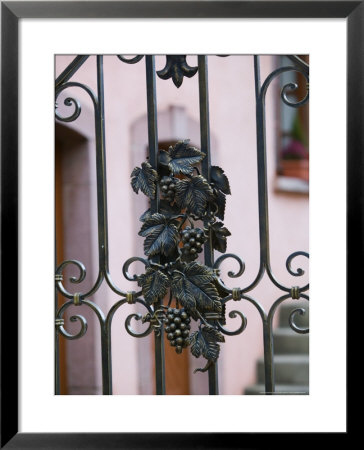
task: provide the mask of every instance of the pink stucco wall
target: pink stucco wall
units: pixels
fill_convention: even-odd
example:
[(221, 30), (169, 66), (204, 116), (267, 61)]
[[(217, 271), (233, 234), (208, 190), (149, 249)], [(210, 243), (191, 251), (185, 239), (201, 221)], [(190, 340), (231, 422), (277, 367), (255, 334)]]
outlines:
[[(222, 265), (223, 277), (229, 287), (245, 287), (254, 280), (259, 266), (258, 210), (253, 57), (248, 55), (223, 58), (209, 56), (210, 113), (212, 164), (221, 166), (229, 178), (233, 196), (228, 196), (224, 223), (233, 234), (228, 239), (227, 251), (239, 255), (246, 264), (245, 272), (240, 279), (230, 279), (223, 275), (236, 268), (236, 263), (227, 261)], [(144, 61), (134, 65), (126, 65), (112, 55), (104, 57), (105, 75), (105, 99), (108, 199), (110, 270), (114, 282), (123, 290), (134, 290), (136, 285), (124, 279), (121, 268), (125, 260), (132, 256), (143, 256), (141, 241), (137, 236), (139, 211), (143, 210), (146, 200), (134, 194), (130, 186), (130, 172), (144, 160), (147, 143), (145, 73)], [(289, 285), (298, 284), (287, 272), (285, 262), (288, 255), (297, 250), (308, 251), (308, 195), (279, 192), (275, 190), (276, 177), (275, 166), (276, 133), (274, 84), (267, 95), (267, 150), (271, 262), (273, 271), (277, 279)], [(245, 387), (255, 382), (256, 359), (262, 355), (262, 328), (259, 314), (250, 303), (230, 301), (227, 307), (242, 310), (248, 319), (248, 326), (240, 336), (226, 337), (226, 343), (222, 345), (219, 367), (220, 390), (221, 394), (242, 394)], [(115, 314), (113, 330), (113, 380), (115, 394), (151, 393), (151, 376), (145, 372), (150, 370), (150, 341), (143, 342), (128, 335), (123, 327), (124, 319), (135, 307), (127, 305)], [(160, 140), (188, 138), (198, 146), (199, 128), (198, 80), (196, 76), (190, 79), (185, 78), (181, 88), (177, 89), (170, 80), (164, 81), (157, 78), (157, 96)], [(87, 95), (79, 89), (67, 89), (67, 96), (73, 93), (84, 106), (79, 120), (68, 125), (88, 138), (89, 152), (94, 156), (92, 105)], [(267, 309), (282, 294), (266, 277), (250, 294)], [(96, 91), (96, 58), (91, 56), (72, 79), (88, 85)], [(88, 204), (79, 201), (80, 220), (90, 220), (94, 233), (96, 229), (95, 193)], [(94, 298), (106, 311), (119, 298), (108, 289), (103, 288)], [(191, 373), (191, 393), (207, 393), (202, 382), (204, 375)], [(264, 55), (261, 59), (262, 78), (273, 69), (274, 57)], [(56, 76), (68, 65), (73, 56), (57, 56), (56, 61)], [(239, 319), (227, 319), (227, 327), (233, 329), (239, 326)], [(159, 55), (155, 61), (157, 70), (164, 67), (165, 58)], [(97, 256), (97, 239), (90, 240), (93, 254)], [(188, 59), (190, 65), (197, 65), (197, 58), (191, 55)], [(81, 344), (73, 361), (82, 359)], [(95, 368), (96, 382), (100, 385), (100, 371)], [(92, 278), (96, 275), (95, 266), (87, 276)], [(82, 378), (82, 365), (80, 365), (78, 376)], [(307, 262), (303, 261), (302, 268), (308, 269)], [(78, 258), (73, 254), (64, 257)], [(78, 165), (79, 172), (85, 169)], [(72, 236), (67, 241), (72, 244)]]

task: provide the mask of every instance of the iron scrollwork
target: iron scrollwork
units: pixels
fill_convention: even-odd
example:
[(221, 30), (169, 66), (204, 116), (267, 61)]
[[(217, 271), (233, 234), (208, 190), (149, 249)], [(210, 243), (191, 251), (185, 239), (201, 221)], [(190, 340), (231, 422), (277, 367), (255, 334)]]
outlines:
[(127, 58), (121, 55), (117, 55), (118, 59), (119, 59), (123, 62), (129, 64), (134, 64), (142, 60), (144, 56), (145, 55), (136, 55), (135, 57)]
[[(166, 322), (165, 330), (171, 345), (175, 347), (177, 353), (181, 353), (184, 347), (190, 346), (192, 354), (197, 357), (202, 356), (206, 358), (209, 364), (202, 371), (206, 371), (210, 364), (218, 359), (220, 350), (219, 343), (224, 342), (223, 328), (208, 322), (212, 315), (224, 323), (224, 312), (222, 284), (213, 268), (196, 261), (203, 248), (204, 243), (209, 240), (213, 248), (222, 253), (226, 252), (226, 242), (230, 232), (219, 219), (224, 220), (225, 196), (231, 193), (228, 178), (220, 167), (212, 165), (210, 183), (201, 175), (197, 166), (206, 155), (189, 144), (189, 140), (183, 140), (170, 147), (168, 151), (160, 150), (157, 171), (147, 162), (143, 162), (140, 167), (136, 167), (131, 174), (131, 186), (136, 193), (142, 192), (151, 199), (161, 196), (159, 212), (153, 214), (148, 209), (140, 218), (142, 224), (139, 235), (144, 237), (144, 252), (149, 262), (146, 272), (136, 277), (146, 302), (151, 305), (162, 301), (169, 294), (168, 306), (159, 310), (159, 318)], [(199, 329), (190, 334), (190, 317), (199, 323)], [(202, 228), (194, 225), (198, 220), (205, 224)], [(176, 303), (175, 308), (171, 307), (173, 299)]]
[[(229, 230), (223, 225), (227, 195), (231, 194), (229, 182), (224, 170), (217, 166), (211, 166), (209, 156), (209, 128), (208, 113), (207, 60), (205, 56), (198, 56), (198, 67), (189, 67), (185, 55), (166, 55), (166, 66), (161, 70), (155, 71), (154, 58), (146, 54), (127, 57), (117, 55), (118, 59), (127, 64), (136, 64), (145, 57), (147, 81), (149, 159), (131, 172), (131, 186), (135, 193), (143, 192), (150, 200), (152, 206), (142, 214), (139, 235), (144, 237), (144, 253), (146, 258), (132, 257), (125, 262), (122, 269), (125, 278), (138, 284), (141, 290), (126, 292), (118, 288), (111, 279), (108, 264), (108, 242), (106, 192), (103, 68), (103, 56), (97, 56), (97, 94), (87, 86), (69, 80), (88, 58), (87, 54), (76, 57), (56, 80), (56, 100), (66, 88), (79, 88), (86, 92), (92, 101), (95, 115), (96, 159), (98, 183), (97, 195), (98, 199), (99, 269), (96, 281), (88, 292), (71, 293), (63, 284), (63, 271), (68, 266), (78, 269), (78, 275), (68, 279), (72, 284), (79, 284), (86, 278), (86, 269), (82, 262), (75, 260), (64, 260), (56, 269), (56, 289), (67, 300), (60, 308), (56, 307), (56, 334), (70, 340), (82, 338), (87, 331), (87, 321), (81, 314), (71, 315), (70, 322), (79, 322), (80, 330), (72, 335), (64, 329), (64, 313), (71, 306), (85, 305), (97, 315), (101, 330), (103, 394), (111, 394), (111, 326), (115, 312), (124, 304), (140, 304), (148, 311), (144, 315), (134, 312), (128, 315), (125, 321), (125, 329), (131, 336), (140, 338), (149, 335), (153, 330), (156, 337), (156, 365), (161, 362), (163, 332), (178, 354), (188, 347), (195, 357), (203, 356), (207, 361), (206, 366), (195, 371), (209, 371), (209, 393), (218, 392), (216, 364), (220, 353), (220, 344), (225, 341), (224, 335), (232, 336), (244, 332), (248, 320), (242, 312), (234, 310), (229, 313), (229, 318), (238, 318), (241, 324), (234, 330), (225, 329), (226, 304), (229, 300), (250, 302), (258, 311), (263, 324), (266, 393), (274, 393), (273, 337), (272, 332), (274, 315), (280, 304), (287, 299), (310, 299), (305, 293), (310, 286), (286, 286), (275, 279), (270, 263), (265, 134), (265, 96), (270, 83), (283, 72), (299, 72), (306, 81), (307, 93), (302, 100), (291, 100), (287, 92), (297, 89), (296, 83), (288, 83), (281, 89), (281, 99), (287, 106), (300, 107), (308, 101), (308, 65), (296, 55), (287, 56), (294, 65), (281, 67), (270, 73), (261, 85), (260, 80), (259, 57), (254, 55), (256, 99), (260, 250), (260, 266), (255, 279), (247, 286), (229, 288), (220, 277), (220, 265), (230, 257), (238, 263), (238, 271), (227, 273), (230, 278), (238, 278), (245, 273), (245, 264), (237, 255), (226, 253)], [(199, 71), (201, 138), (201, 151), (189, 144), (189, 140), (180, 141), (166, 151), (157, 149), (157, 134), (155, 86), (155, 72), (163, 80), (171, 78), (176, 87), (180, 87), (184, 77), (192, 77)], [(246, 294), (257, 286), (264, 274), (284, 293), (273, 304), (267, 312), (255, 299)], [(113, 292), (122, 297), (105, 313), (89, 299), (99, 288), (104, 279)], [(56, 118), (63, 122), (73, 122), (82, 113), (79, 101), (68, 96), (64, 101), (65, 106), (73, 108), (73, 113), (62, 117), (56, 110)], [(286, 269), (291, 276), (300, 277), (305, 273), (301, 268), (293, 269), (292, 262), (298, 256), (309, 257), (306, 252), (299, 251), (291, 254), (286, 261)], [(295, 308), (289, 316), (289, 325), (296, 333), (305, 334), (309, 329), (299, 327), (295, 322), (296, 317), (305, 313), (304, 308)], [(145, 265), (144, 273), (131, 275), (128, 269), (137, 260)], [(157, 393), (164, 393), (163, 369), (157, 375)], [(148, 327), (139, 333), (131, 328), (132, 319)], [(214, 250), (224, 253), (214, 263), (212, 254)], [(191, 332), (191, 319), (198, 322), (198, 330)], [(197, 259), (204, 250), (205, 265)]]

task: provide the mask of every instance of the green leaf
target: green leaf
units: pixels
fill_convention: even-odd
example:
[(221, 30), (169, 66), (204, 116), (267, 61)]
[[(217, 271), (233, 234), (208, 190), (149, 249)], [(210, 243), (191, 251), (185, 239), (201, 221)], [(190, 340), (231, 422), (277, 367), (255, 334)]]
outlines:
[(131, 176), (131, 184), (134, 192), (138, 193), (139, 189), (147, 196), (152, 199), (156, 198), (155, 197), (156, 189), (156, 183), (158, 179), (158, 174), (152, 167), (148, 162), (143, 162), (141, 168), (137, 167), (132, 171)]
[(221, 191), (226, 194), (231, 194), (231, 192), (229, 182), (227, 177), (224, 173), (223, 169), (217, 166), (211, 166), (211, 173), (210, 171), (211, 180), (217, 188)]
[(197, 216), (202, 216), (206, 210), (207, 203), (213, 196), (213, 192), (210, 186), (204, 177), (199, 175), (188, 179), (180, 180), (176, 186), (176, 202), (182, 209), (186, 208), (191, 213)]
[(215, 222), (214, 224), (210, 225), (210, 228), (212, 240), (212, 247), (222, 253), (226, 253), (227, 242), (226, 237), (231, 235), (230, 231), (225, 227), (224, 227), (222, 222)]
[(201, 313), (207, 311), (221, 312), (222, 308), (220, 299), (214, 283), (214, 273), (212, 269), (197, 262), (192, 262), (184, 266), (183, 271), (174, 271), (173, 275), (172, 292), (176, 299), (187, 309), (193, 313), (196, 310)]
[(155, 213), (145, 220), (139, 233), (140, 236), (146, 237), (144, 244), (144, 251), (147, 256), (151, 256), (160, 253), (166, 256), (170, 254), (177, 245), (179, 241), (179, 233), (177, 227), (173, 224), (170, 223), (168, 218), (162, 214), (158, 213)]
[(148, 268), (145, 273), (138, 277), (138, 285), (142, 287), (143, 296), (147, 303), (151, 304), (159, 300), (163, 299), (167, 292), (167, 288), (169, 287), (169, 280), (168, 276), (159, 270), (155, 270), (152, 268)]
[(205, 154), (199, 150), (194, 147), (189, 146), (189, 140), (184, 140), (176, 143), (174, 147), (169, 147), (169, 162), (166, 155), (162, 155), (161, 159), (165, 165), (168, 160), (168, 166), (173, 174), (181, 173), (187, 175), (192, 174), (193, 170), (193, 166), (197, 164), (204, 158)]

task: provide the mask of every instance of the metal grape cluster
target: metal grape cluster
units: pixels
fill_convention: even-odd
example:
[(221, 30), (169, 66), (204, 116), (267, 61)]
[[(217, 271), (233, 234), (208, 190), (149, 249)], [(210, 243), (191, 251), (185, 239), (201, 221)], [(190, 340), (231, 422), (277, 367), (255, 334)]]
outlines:
[[(197, 260), (205, 242), (209, 241), (212, 248), (222, 253), (226, 252), (226, 238), (231, 234), (223, 224), (226, 199), (226, 195), (231, 193), (228, 179), (221, 168), (216, 166), (211, 167), (209, 183), (200, 173), (198, 166), (206, 154), (189, 144), (189, 140), (183, 140), (170, 147), (168, 151), (160, 150), (157, 171), (148, 162), (144, 162), (133, 170), (131, 177), (132, 188), (137, 193), (141, 191), (152, 200), (159, 197), (159, 212), (153, 213), (150, 208), (140, 217), (142, 224), (139, 235), (144, 237), (144, 253), (148, 258), (149, 264), (145, 272), (137, 277), (138, 284), (142, 289), (145, 301), (151, 305), (157, 303), (159, 312), (163, 311), (163, 320), (168, 339), (178, 354), (188, 345), (196, 358), (202, 356), (208, 360), (205, 368), (196, 370), (204, 371), (218, 359), (220, 348), (219, 343), (224, 341), (224, 337), (216, 325), (217, 321), (224, 323), (224, 306), (221, 299), (227, 295), (223, 288), (223, 283), (218, 279), (217, 271)], [(190, 318), (199, 322), (198, 330), (190, 333)], [(169, 292), (168, 306), (161, 304)], [(176, 307), (172, 308), (173, 299)]]

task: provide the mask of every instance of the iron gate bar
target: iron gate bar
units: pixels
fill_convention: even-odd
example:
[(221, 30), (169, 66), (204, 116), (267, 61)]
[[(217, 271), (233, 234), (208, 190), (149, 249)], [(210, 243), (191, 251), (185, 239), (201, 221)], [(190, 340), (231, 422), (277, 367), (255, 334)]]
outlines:
[(78, 70), (89, 57), (89, 55), (77, 55), (74, 59), (60, 75), (56, 78), (55, 85), (56, 88), (60, 86), (69, 80)]
[[(202, 173), (208, 182), (210, 182), (211, 159), (210, 138), (209, 107), (208, 84), (208, 78), (207, 57), (204, 55), (199, 55), (198, 58), (199, 103), (200, 111), (200, 128), (201, 150), (206, 155), (201, 162)], [(211, 267), (213, 266), (213, 250), (210, 236), (204, 244), (204, 254), (205, 264)], [(206, 219), (205, 226), (207, 221)]]
[[(60, 357), (59, 353), (60, 349), (59, 340), (59, 335), (58, 331), (57, 326), (55, 326), (54, 335), (54, 341), (55, 349), (54, 362), (55, 378), (54, 383), (55, 395), (60, 395)], [(54, 302), (55, 300), (55, 312), (59, 311), (58, 310), (58, 292), (56, 284), (55, 287), (55, 294), (54, 292), (55, 297)], [(55, 246), (55, 260), (54, 262), (56, 268), (57, 266), (57, 256), (56, 245)], [(54, 235), (56, 238), (56, 231), (54, 226)], [(56, 244), (56, 240), (55, 243)]]
[[(107, 210), (106, 162), (105, 135), (104, 89), (103, 56), (96, 55), (97, 75), (97, 96), (98, 100), (95, 112), (96, 161), (97, 187), (97, 207), (98, 229), (99, 272), (99, 277), (100, 283), (109, 272), (108, 262), (108, 233)], [(101, 328), (101, 347), (102, 377), (103, 395), (112, 395), (111, 344), (108, 329), (105, 324), (105, 318), (103, 314), (100, 322)]]
[[(296, 71), (302, 73), (308, 82), (308, 65), (295, 55), (289, 58), (294, 64), (294, 66), (282, 67), (277, 69), (270, 73), (262, 84), (260, 80), (260, 65), (259, 56), (255, 55), (254, 60), (255, 87), (256, 93), (256, 111), (258, 174), (259, 221), (261, 257), (261, 262), (260, 269), (257, 280), (266, 272), (273, 284), (282, 290), (291, 292), (291, 295), (282, 296), (272, 305), (267, 315), (263, 310), (262, 318), (263, 326), (264, 362), (265, 380), (265, 389), (267, 396), (275, 393), (274, 353), (273, 332), (273, 319), (276, 308), (281, 301), (290, 298), (300, 298), (300, 293), (304, 288), (298, 289), (297, 295), (292, 293), (293, 288), (285, 287), (275, 279), (271, 269), (270, 260), (269, 235), (269, 225), (268, 202), (267, 181), (265, 125), (265, 99), (268, 87), (273, 80), (280, 74), (285, 72)], [(287, 89), (296, 89), (296, 85), (292, 83), (288, 83), (282, 88), (281, 95), (282, 99), (287, 105), (297, 107), (302, 106), (308, 99), (308, 90), (306, 97), (302, 100), (293, 102), (287, 99), (286, 94)], [(308, 256), (305, 252), (297, 252), (287, 259), (286, 265), (289, 272), (294, 275), (289, 266), (290, 257), (292, 258), (298, 254)]]
[[(66, 68), (56, 79), (55, 84), (56, 91), (55, 100), (57, 96), (57, 88), (68, 81), (72, 76), (86, 60), (89, 56), (78, 55), (74, 59)], [(54, 359), (55, 367), (55, 394), (58, 395), (60, 394), (60, 371), (59, 338), (59, 334), (57, 326), (55, 328), (55, 361)], [(55, 285), (55, 311), (58, 312), (58, 292), (57, 285)], [(56, 243), (55, 246), (55, 267), (57, 267), (57, 258)], [(56, 100), (55, 102), (56, 108), (57, 106)]]
[[(267, 180), (266, 159), (265, 119), (264, 97), (261, 96), (260, 62), (259, 56), (254, 55), (254, 70), (256, 103), (256, 124), (257, 146), (258, 194), (259, 216), (260, 261), (260, 268), (258, 278), (260, 280), (269, 262), (269, 229), (268, 206)], [(273, 356), (273, 343), (271, 330), (269, 328), (267, 318), (265, 313), (263, 321), (263, 335), (264, 357), (265, 385), (266, 393), (273, 393), (275, 388), (274, 385)]]
[(99, 256), (99, 268), (104, 277), (109, 270), (108, 265), (108, 228), (107, 205), (106, 167), (105, 135), (104, 91), (103, 62), (103, 56), (97, 56), (97, 99), (98, 97), (96, 120), (95, 118), (96, 140), (96, 160), (97, 180), (98, 232)]
[(261, 95), (260, 66), (259, 56), (254, 55), (254, 62), (255, 85), (256, 99), (256, 124), (257, 146), (258, 193), (259, 217), (260, 256), (261, 270), (262, 270), (267, 266), (269, 258), (269, 230), (268, 207), (267, 181), (266, 176), (266, 153), (265, 130), (265, 114), (264, 99)]
[[(208, 77), (208, 64), (206, 55), (198, 55), (198, 73), (199, 95), (200, 119), (200, 129), (201, 151), (206, 154), (204, 158), (201, 162), (202, 173), (206, 180), (210, 182), (211, 159), (210, 138), (209, 104)], [(208, 370), (209, 394), (212, 395), (218, 395), (218, 363), (216, 362), (211, 364)], [(211, 233), (204, 245), (204, 261), (206, 266), (213, 267), (214, 259), (214, 253), (212, 245), (212, 237)], [(215, 320), (207, 321), (213, 325), (217, 324)], [(208, 221), (207, 218), (204, 222), (204, 226), (207, 226)]]
[[(158, 139), (157, 116), (156, 84), (155, 71), (155, 56), (145, 55), (146, 69), (147, 108), (148, 124), (149, 161), (153, 169), (157, 171), (158, 165)], [(165, 370), (164, 347), (164, 330), (163, 326), (159, 333), (154, 333), (155, 353), (155, 359), (156, 395), (165, 395)], [(159, 213), (159, 187), (156, 183), (156, 194), (154, 199), (151, 199), (151, 213)], [(162, 303), (162, 300), (158, 300), (155, 304), (154, 310), (158, 310)], [(154, 256), (153, 262), (159, 263), (158, 257)]]
[(306, 74), (308, 75), (309, 73), (309, 65), (302, 59), (296, 55), (285, 55), (286, 57), (292, 61), (295, 65), (299, 66), (302, 71)]

